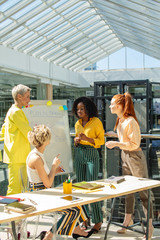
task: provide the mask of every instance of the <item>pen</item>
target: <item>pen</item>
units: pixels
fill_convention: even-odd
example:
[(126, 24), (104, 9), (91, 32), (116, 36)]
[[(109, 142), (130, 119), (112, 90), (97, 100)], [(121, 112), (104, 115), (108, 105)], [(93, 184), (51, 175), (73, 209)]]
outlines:
[(116, 187), (112, 184), (109, 185), (111, 189), (116, 189)]
[(71, 179), (70, 180), (70, 175), (69, 173), (67, 182), (70, 183)]
[(60, 169), (64, 172), (66, 171), (62, 168)]
[(30, 202), (34, 204), (35, 205), (37, 205), (37, 203), (31, 199), (28, 198)]

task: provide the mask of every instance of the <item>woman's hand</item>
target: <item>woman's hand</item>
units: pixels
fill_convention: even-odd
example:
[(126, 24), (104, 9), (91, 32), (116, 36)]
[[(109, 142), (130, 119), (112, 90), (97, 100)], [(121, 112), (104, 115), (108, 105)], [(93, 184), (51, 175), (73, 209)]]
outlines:
[(75, 145), (77, 146), (80, 142), (80, 138), (79, 137), (75, 137), (74, 140)]
[(88, 141), (88, 137), (83, 133), (80, 133), (79, 136), (80, 141), (81, 140)]
[(112, 137), (116, 137), (117, 135), (114, 131), (110, 131), (106, 133), (108, 135), (106, 136)]
[(82, 140), (86, 141), (94, 145), (95, 143), (94, 139), (92, 138), (87, 137), (84, 133), (80, 133), (79, 135), (79, 139)]
[(60, 165), (60, 161), (61, 162), (59, 158), (60, 154), (58, 154), (53, 160), (52, 165), (56, 166), (54, 167), (56, 168)]
[(63, 172), (64, 172), (63, 167), (64, 166), (58, 166), (56, 170), (56, 174)]
[(115, 141), (109, 141), (105, 143), (106, 147), (110, 149), (111, 149), (117, 146), (117, 142)]

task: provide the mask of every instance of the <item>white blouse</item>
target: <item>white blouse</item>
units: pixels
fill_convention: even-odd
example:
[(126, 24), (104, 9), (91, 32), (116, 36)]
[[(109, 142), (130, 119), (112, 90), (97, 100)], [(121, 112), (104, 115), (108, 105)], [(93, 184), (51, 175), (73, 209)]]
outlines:
[(36, 169), (33, 169), (28, 166), (28, 162), (30, 157), (32, 154), (36, 154), (43, 160), (44, 164), (44, 168), (47, 174), (48, 175), (50, 171), (44, 158), (44, 155), (35, 148), (29, 153), (29, 154), (26, 160), (27, 169), (27, 173), (29, 181), (30, 182), (35, 183), (39, 183), (43, 181), (40, 178)]

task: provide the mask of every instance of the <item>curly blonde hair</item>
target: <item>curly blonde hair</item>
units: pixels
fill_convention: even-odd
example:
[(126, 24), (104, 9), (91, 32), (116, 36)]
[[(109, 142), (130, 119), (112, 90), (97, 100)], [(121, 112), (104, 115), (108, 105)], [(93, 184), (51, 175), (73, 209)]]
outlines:
[(51, 138), (51, 132), (49, 128), (47, 126), (43, 125), (37, 125), (39, 126), (35, 126), (32, 131), (31, 130), (28, 134), (28, 139), (30, 143), (31, 144), (36, 147), (41, 147), (45, 141), (50, 140)]

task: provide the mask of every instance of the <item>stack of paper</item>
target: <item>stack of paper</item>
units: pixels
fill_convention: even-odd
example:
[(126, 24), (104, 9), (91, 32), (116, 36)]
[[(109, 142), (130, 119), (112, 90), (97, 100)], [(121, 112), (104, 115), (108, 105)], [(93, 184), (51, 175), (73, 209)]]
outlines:
[(123, 176), (113, 176), (109, 177), (110, 178), (100, 180), (100, 182), (112, 183), (113, 184), (118, 184), (124, 181), (125, 181), (125, 177)]

